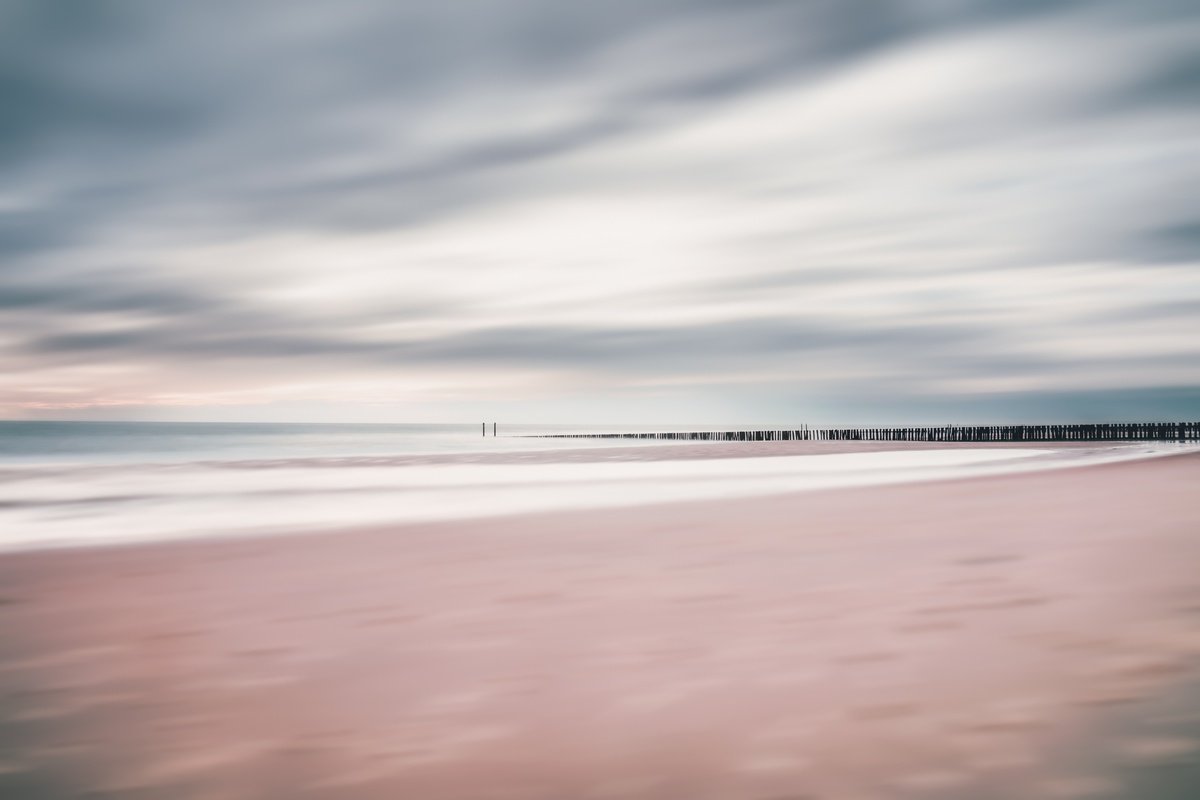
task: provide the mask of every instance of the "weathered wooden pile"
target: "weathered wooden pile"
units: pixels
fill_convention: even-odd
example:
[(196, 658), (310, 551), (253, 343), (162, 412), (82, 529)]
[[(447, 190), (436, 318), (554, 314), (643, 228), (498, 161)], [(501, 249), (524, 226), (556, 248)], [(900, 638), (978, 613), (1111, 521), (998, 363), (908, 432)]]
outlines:
[(861, 440), (868, 441), (992, 442), (1131, 441), (1200, 441), (1200, 422), (1164, 422), (1152, 423), (1125, 423), (965, 426), (906, 427), (892, 428), (811, 428), (807, 426), (792, 430), (695, 431), (688, 432), (544, 434), (537, 438), (585, 438), (738, 441), (789, 441), (798, 440), (831, 441)]

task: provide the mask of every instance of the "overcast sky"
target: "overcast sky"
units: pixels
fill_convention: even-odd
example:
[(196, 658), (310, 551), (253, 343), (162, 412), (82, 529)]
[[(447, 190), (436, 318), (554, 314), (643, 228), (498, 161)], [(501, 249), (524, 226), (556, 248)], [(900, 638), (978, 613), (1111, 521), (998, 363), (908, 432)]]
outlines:
[(204, 2), (0, 1), (0, 416), (10, 418), (457, 421), (816, 423), (1200, 417), (1200, 8), (1193, 0), (1038, 2), (1031, 0), (831, 0), (825, 1), (535, 0)]

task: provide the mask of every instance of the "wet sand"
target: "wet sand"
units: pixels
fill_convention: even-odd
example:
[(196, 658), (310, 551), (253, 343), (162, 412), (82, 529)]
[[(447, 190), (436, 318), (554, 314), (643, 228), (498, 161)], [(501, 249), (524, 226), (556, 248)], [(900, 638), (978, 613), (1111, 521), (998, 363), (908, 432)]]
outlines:
[[(872, 800), (886, 798), (1129, 798), (1195, 800), (1200, 789), (1200, 454), (955, 481), (808, 492), (736, 501), (560, 513), (283, 537), (35, 552), (0, 556), (0, 798), (442, 798), (724, 800)], [(592, 450), (590, 458), (623, 457), (616, 451)]]

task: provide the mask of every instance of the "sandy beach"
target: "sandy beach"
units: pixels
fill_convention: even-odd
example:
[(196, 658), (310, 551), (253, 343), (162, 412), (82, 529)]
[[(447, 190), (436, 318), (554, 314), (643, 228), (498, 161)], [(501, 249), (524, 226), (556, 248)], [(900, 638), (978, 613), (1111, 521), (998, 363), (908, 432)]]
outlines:
[[(85, 797), (190, 800), (254, 798), (756, 800), (1120, 798), (1195, 800), (1200, 786), (1200, 454), (1189, 454), (1121, 463), (911, 484), (819, 490), (750, 498), (326, 531), (302, 535), (38, 551), (0, 555), (0, 797), (39, 800)], [(780, 453), (777, 444), (706, 446), (690, 451), (704, 457)], [(634, 447), (578, 458), (637, 459)]]

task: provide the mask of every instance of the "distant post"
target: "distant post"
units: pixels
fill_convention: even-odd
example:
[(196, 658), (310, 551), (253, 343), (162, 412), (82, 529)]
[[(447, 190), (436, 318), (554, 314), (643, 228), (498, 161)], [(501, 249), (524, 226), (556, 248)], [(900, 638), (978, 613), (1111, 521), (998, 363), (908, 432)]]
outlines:
[(496, 437), (496, 429), (497, 423), (493, 421), (493, 437)]

